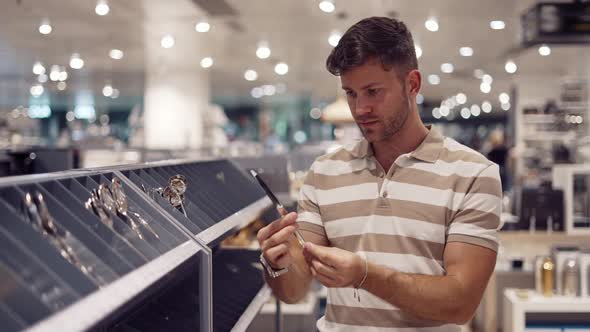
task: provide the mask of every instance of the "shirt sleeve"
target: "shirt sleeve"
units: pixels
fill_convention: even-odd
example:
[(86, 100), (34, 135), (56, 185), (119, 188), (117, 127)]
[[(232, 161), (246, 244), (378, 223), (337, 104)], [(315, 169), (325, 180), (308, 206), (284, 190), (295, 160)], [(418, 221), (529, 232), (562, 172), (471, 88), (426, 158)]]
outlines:
[(492, 164), (475, 177), (470, 187), (463, 197), (458, 209), (447, 230), (447, 243), (452, 242), (463, 242), (488, 248), (497, 252), (499, 243), (497, 231), (499, 227), (502, 204), (502, 191), (498, 165)]
[(306, 175), (304, 182), (300, 190), (298, 200), (298, 209), (297, 207), (298, 216), (297, 221), (299, 225), (299, 230), (303, 232), (311, 232), (324, 238), (329, 243), (322, 220), (317, 198), (315, 191), (313, 164), (312, 166)]

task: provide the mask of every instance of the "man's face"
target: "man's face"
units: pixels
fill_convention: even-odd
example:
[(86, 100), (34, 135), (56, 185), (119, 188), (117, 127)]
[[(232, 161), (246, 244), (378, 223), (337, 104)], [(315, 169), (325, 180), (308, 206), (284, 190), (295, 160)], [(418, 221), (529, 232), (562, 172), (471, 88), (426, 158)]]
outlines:
[(370, 143), (386, 140), (398, 132), (403, 126), (411, 110), (410, 102), (412, 95), (407, 93), (405, 78), (403, 82), (395, 68), (386, 71), (379, 60), (369, 60), (364, 64), (342, 73), (341, 78), (342, 87), (346, 93), (349, 106), (353, 116), (364, 136)]

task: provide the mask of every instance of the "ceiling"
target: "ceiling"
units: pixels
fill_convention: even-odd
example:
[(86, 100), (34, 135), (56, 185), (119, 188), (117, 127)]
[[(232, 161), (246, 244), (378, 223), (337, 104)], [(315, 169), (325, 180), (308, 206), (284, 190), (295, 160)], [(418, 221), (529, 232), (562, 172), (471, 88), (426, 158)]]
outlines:
[[(69, 68), (68, 90), (59, 93), (70, 97), (81, 90), (91, 90), (99, 97), (105, 83), (110, 82), (121, 91), (121, 97), (142, 96), (146, 66), (155, 55), (168, 51), (159, 47), (160, 38), (168, 32), (176, 37), (174, 65), (190, 71), (205, 70), (194, 66), (196, 59), (211, 55), (216, 62), (210, 70), (212, 96), (243, 96), (251, 101), (250, 90), (258, 85), (284, 83), (289, 95), (310, 95), (315, 101), (335, 99), (339, 82), (325, 70), (324, 62), (332, 47), (326, 41), (333, 30), (342, 32), (361, 18), (378, 15), (392, 15), (406, 22), (424, 53), (418, 62), (425, 77), (431, 74), (440, 74), (442, 84), (434, 86), (424, 82), (422, 91), (428, 100), (440, 100), (463, 91), (473, 103), (487, 100), (497, 103), (497, 96), (525, 77), (540, 77), (544, 79), (559, 79), (576, 73), (589, 65), (580, 58), (588, 58), (588, 50), (580, 47), (553, 46), (551, 56), (541, 57), (536, 49), (522, 49), (519, 43), (520, 14), (535, 1), (529, 0), (450, 0), (442, 1), (420, 0), (336, 0), (336, 12), (329, 14), (319, 11), (318, 0), (159, 0), (110, 0), (110, 14), (101, 17), (94, 13), (95, 0), (4, 0), (0, 14), (0, 105), (8, 106), (29, 98), (29, 87), (37, 80), (31, 70), (34, 61), (41, 61), (48, 67), (52, 64), (67, 65), (72, 53), (80, 53), (86, 66), (78, 72)], [(490, 95), (479, 91), (479, 81), (473, 75), (473, 69), (481, 68), (494, 78)], [(271, 59), (261, 60), (255, 56), (256, 45), (261, 40), (268, 41), (272, 50)], [(207, 33), (195, 33), (194, 25), (199, 17), (207, 16), (213, 28)], [(37, 30), (42, 18), (49, 18), (53, 27), (51, 35), (41, 35)], [(430, 16), (438, 17), (440, 28), (439, 32), (429, 32), (423, 22)], [(274, 64), (280, 60), (289, 64), (289, 73), (283, 77), (273, 73)], [(504, 62), (511, 57), (518, 65), (518, 72), (512, 76), (504, 71)], [(120, 60), (111, 60), (107, 54), (112, 47), (124, 50), (126, 56)], [(247, 82), (242, 75), (248, 68), (258, 71), (259, 79), (255, 82)], [(506, 30), (490, 30), (489, 23), (493, 18), (506, 21)], [(471, 46), (475, 52), (473, 57), (461, 57), (459, 51), (460, 46)], [(450, 62), (456, 67), (453, 74), (441, 73), (440, 64)], [(53, 82), (45, 83), (46, 90), (58, 94)]]

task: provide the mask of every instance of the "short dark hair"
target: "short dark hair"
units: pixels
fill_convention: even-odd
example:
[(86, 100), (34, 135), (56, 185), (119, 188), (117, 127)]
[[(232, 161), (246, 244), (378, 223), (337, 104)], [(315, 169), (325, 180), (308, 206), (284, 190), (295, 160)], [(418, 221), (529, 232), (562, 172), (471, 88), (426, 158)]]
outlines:
[(361, 65), (373, 58), (378, 58), (386, 70), (390, 70), (394, 65), (403, 70), (400, 74), (404, 74), (413, 69), (418, 69), (418, 65), (412, 35), (404, 23), (396, 19), (385, 17), (371, 17), (362, 20), (351, 26), (341, 38), (338, 44), (331, 52), (326, 61), (327, 70), (334, 75), (338, 76), (350, 69)]

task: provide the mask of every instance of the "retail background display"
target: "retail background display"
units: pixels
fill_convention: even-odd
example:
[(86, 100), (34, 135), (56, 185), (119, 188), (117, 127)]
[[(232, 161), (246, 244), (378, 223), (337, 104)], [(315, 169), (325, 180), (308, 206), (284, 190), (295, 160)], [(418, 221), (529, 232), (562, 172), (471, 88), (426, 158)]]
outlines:
[[(238, 165), (228, 160), (208, 160), (197, 162), (166, 162), (90, 170), (81, 170), (30, 177), (5, 178), (0, 181), (0, 275), (3, 290), (0, 294), (0, 325), (3, 331), (16, 331), (28, 328), (32, 331), (105, 329), (120, 331), (152, 329), (174, 331), (245, 331), (261, 305), (270, 297), (270, 289), (265, 286), (258, 260), (261, 251), (252, 248), (255, 233), (250, 230), (276, 218), (276, 212), (266, 213), (271, 203), (257, 183)], [(246, 242), (229, 241), (237, 231)], [(177, 199), (183, 204), (180, 210), (171, 202)]]

